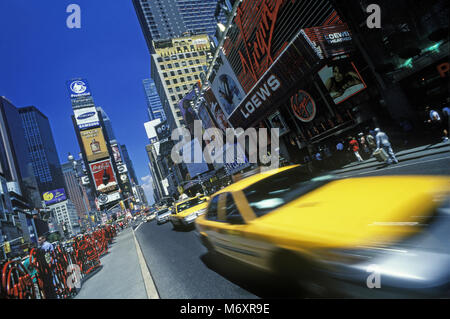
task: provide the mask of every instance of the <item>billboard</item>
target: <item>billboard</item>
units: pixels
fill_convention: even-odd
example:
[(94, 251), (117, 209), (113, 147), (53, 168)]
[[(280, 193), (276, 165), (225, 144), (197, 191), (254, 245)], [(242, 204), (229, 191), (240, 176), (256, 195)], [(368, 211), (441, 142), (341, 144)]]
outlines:
[(225, 114), (228, 118), (237, 106), (245, 96), (245, 93), (231, 68), (227, 59), (223, 53), (221, 49), (216, 63), (219, 67), (212, 79), (210, 77), (211, 84), (211, 88), (216, 98)]
[(147, 136), (150, 142), (150, 144), (157, 142), (157, 134), (155, 128), (155, 126), (161, 123), (161, 119), (157, 119), (147, 122), (144, 123), (144, 127), (146, 131)]
[(170, 128), (167, 122), (168, 121), (165, 121), (155, 126), (156, 133), (159, 141), (162, 141), (167, 139), (171, 137), (171, 133)]
[(322, 68), (318, 73), (322, 81), (334, 102), (336, 104), (342, 103), (349, 98), (367, 88), (367, 87), (364, 81), (361, 77), (353, 62), (349, 62), (348, 60), (337, 60)]
[(100, 159), (108, 157), (109, 155), (107, 148), (105, 139), (101, 127), (97, 128), (80, 131), (80, 134), (86, 155), (88, 162), (92, 162)]
[(197, 115), (193, 109), (193, 102), (196, 97), (196, 93), (195, 90), (192, 90), (181, 99), (178, 104), (180, 110), (185, 122), (186, 126), (191, 133), (192, 134), (194, 134), (194, 121), (199, 119)]
[(118, 144), (115, 144), (111, 145), (111, 146), (115, 163), (121, 163), (122, 161), (122, 159), (120, 151)]
[(99, 120), (97, 111), (95, 107), (89, 107), (85, 108), (77, 109), (74, 110), (74, 114), (76, 121), (77, 124), (80, 130), (92, 127), (95, 127), (100, 125), (100, 121)]
[(75, 79), (67, 82), (68, 87), (71, 99), (82, 97), (91, 96), (90, 89), (88, 83), (85, 79)]
[(326, 26), (322, 26), (303, 29), (301, 33), (316, 52), (321, 59), (334, 57), (348, 52), (353, 49), (352, 41), (352, 37), (348, 27), (346, 24), (338, 24), (340, 25)]
[(308, 76), (313, 68), (320, 62), (320, 58), (316, 54), (313, 49), (309, 46), (303, 36), (297, 35), (293, 42), (289, 45), (283, 53), (261, 78), (233, 112), (229, 119), (230, 124), (234, 127), (238, 127), (247, 128), (255, 125), (263, 118), (273, 112), (285, 98), (289, 96), (292, 91), (300, 86), (308, 84)]
[(209, 106), (211, 112), (214, 117), (215, 118), (220, 129), (224, 130), (227, 128), (231, 128), (231, 126), (228, 121), (222, 109), (216, 99), (216, 98), (210, 88), (204, 92), (204, 97), (206, 102)]
[(117, 189), (117, 182), (113, 171), (112, 164), (110, 159), (104, 160), (89, 164), (91, 172), (96, 188), (99, 192), (105, 193), (110, 192)]
[(201, 98), (201, 101), (198, 108), (197, 112), (198, 116), (202, 122), (202, 125), (204, 129), (215, 127), (214, 123), (208, 111), (207, 106), (207, 101), (203, 98)]
[(67, 198), (65, 191), (63, 188), (59, 188), (61, 189), (57, 189), (43, 193), (42, 196), (43, 199), (45, 203), (45, 205), (50, 205), (66, 200)]
[(339, 17), (334, 10), (330, 1), (325, 0), (294, 1), (290, 0), (254, 0), (250, 1), (243, 1), (239, 6), (233, 21), (236, 27), (230, 30), (224, 43), (224, 50), (233, 71), (247, 94), (281, 54), (295, 36), (301, 29), (319, 26), (336, 24), (341, 22)]

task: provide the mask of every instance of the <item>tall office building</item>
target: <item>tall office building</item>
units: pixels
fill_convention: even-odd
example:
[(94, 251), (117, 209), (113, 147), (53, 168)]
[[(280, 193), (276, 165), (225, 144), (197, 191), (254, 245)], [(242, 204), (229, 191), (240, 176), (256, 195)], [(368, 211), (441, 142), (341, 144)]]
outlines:
[(111, 121), (109, 117), (102, 107), (96, 107), (97, 111), (100, 111), (103, 120), (104, 126), (106, 130), (107, 136), (108, 134), (109, 141), (112, 141), (116, 139), (115, 136), (112, 126), (112, 125)]
[(156, 86), (169, 125), (172, 130), (176, 128), (185, 126), (184, 120), (180, 109), (178, 103), (188, 92), (192, 91), (194, 85), (200, 81), (202, 76), (204, 76), (212, 59), (212, 53), (214, 46), (207, 35), (192, 35), (168, 40), (154, 41), (155, 53), (151, 55), (151, 74)]
[(47, 117), (33, 106), (19, 108), (19, 111), (28, 148), (29, 155), (32, 165), (34, 174), (36, 177), (39, 189), (41, 195), (46, 192), (58, 189), (66, 188), (56, 147), (50, 125)]
[(25, 138), (24, 130), (21, 117), (18, 110), (9, 100), (4, 97), (0, 97), (0, 138), (3, 144), (4, 150), (4, 155), (5, 177), (7, 181), (8, 191), (13, 191), (18, 195), (23, 197), (27, 203), (36, 208), (41, 207), (41, 198), (30, 158), (27, 140)]
[[(213, 37), (216, 31), (217, 23), (214, 16), (218, 1), (216, 0), (132, 0), (150, 52), (154, 52), (152, 44), (153, 40), (167, 39), (181, 36), (188, 31), (194, 34), (208, 34)], [(222, 13), (219, 17), (219, 21), (225, 23), (225, 18)]]
[(122, 151), (123, 160), (126, 165), (127, 166), (129, 175), (132, 180), (132, 184), (136, 184), (139, 185), (139, 181), (135, 172), (133, 164), (127, 150), (126, 145), (120, 145), (121, 153)]
[[(76, 174), (77, 174), (73, 162), (62, 163), (62, 169), (67, 188), (68, 196), (74, 204), (79, 218), (84, 220), (86, 215), (91, 209), (87, 193), (85, 189), (80, 185), (80, 181)], [(81, 161), (77, 161), (75, 165), (81, 164)]]
[(144, 89), (147, 99), (147, 104), (148, 108), (147, 109), (150, 122), (156, 119), (161, 119), (161, 121), (165, 121), (166, 117), (162, 106), (161, 101), (156, 88), (154, 81), (150, 78), (151, 79), (145, 79), (141, 82), (143, 82)]
[(53, 215), (56, 220), (56, 222), (64, 228), (65, 228), (69, 236), (72, 235), (72, 236), (76, 235), (80, 233), (80, 226), (78, 220), (79, 220), (75, 206), (70, 199), (63, 201), (58, 203), (51, 206), (51, 210)]

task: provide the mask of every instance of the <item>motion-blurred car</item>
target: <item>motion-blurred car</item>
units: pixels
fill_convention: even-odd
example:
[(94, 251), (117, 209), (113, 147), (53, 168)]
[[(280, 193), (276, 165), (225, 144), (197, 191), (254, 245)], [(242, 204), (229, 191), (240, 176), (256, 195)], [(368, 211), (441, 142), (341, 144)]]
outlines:
[(146, 217), (146, 222), (150, 222), (156, 218), (156, 216), (157, 212), (153, 212), (149, 213)]
[(210, 251), (221, 253), (246, 264), (286, 276), (298, 284), (302, 291), (308, 291), (315, 296), (326, 296), (375, 298), (406, 297), (436, 297), (449, 296), (450, 270), (450, 178), (431, 176), (392, 176), (339, 179), (332, 176), (311, 177), (303, 167), (291, 166), (252, 176), (237, 182), (213, 195), (208, 205), (206, 214), (196, 219), (196, 230), (202, 242)]
[(163, 224), (169, 221), (169, 218), (172, 212), (170, 208), (166, 208), (159, 210), (157, 213), (156, 220), (158, 225)]
[(175, 229), (181, 227), (185, 227), (194, 224), (196, 218), (201, 215), (204, 214), (207, 206), (208, 197), (202, 195), (187, 199), (175, 204), (175, 210), (171, 214), (169, 218)]

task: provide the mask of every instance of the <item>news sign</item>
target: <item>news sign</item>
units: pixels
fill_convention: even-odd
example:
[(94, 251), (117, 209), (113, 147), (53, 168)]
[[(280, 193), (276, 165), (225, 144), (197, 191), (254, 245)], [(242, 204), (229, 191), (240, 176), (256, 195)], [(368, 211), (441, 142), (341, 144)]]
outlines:
[(80, 130), (92, 127), (95, 127), (100, 125), (100, 121), (99, 120), (97, 111), (95, 107), (86, 107), (88, 108), (76, 109), (74, 110), (74, 114), (76, 121), (77, 124)]
[(91, 172), (96, 188), (100, 192), (105, 193), (110, 192), (117, 189), (117, 183), (110, 159), (106, 159), (108, 160), (104, 160), (97, 162), (89, 164)]
[(61, 189), (57, 189), (43, 193), (42, 196), (45, 203), (45, 205), (50, 205), (66, 200), (67, 198), (65, 191), (62, 187)]

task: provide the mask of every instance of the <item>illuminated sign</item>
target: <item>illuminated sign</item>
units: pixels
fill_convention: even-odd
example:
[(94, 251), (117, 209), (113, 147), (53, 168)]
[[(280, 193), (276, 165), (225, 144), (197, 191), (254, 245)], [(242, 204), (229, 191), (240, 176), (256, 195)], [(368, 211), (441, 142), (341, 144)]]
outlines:
[(77, 79), (68, 82), (68, 86), (70, 95), (71, 98), (75, 98), (89, 96), (91, 95), (89, 87), (87, 81), (84, 79)]
[(296, 94), (292, 96), (290, 100), (290, 104), (295, 116), (302, 122), (311, 122), (314, 118), (316, 114), (316, 105), (310, 94), (303, 90), (299, 90)]
[(44, 201), (46, 205), (50, 205), (66, 200), (67, 198), (65, 191), (62, 187), (61, 189), (58, 189), (46, 192), (42, 195)]
[(92, 162), (102, 158), (108, 157), (109, 155), (103, 133), (101, 128), (92, 129), (80, 131), (82, 141), (86, 154), (88, 162)]
[(94, 107), (88, 107), (86, 108), (82, 108), (74, 110), (74, 115), (79, 129), (84, 129), (92, 127), (99, 126), (100, 124), (96, 108)]
[(110, 192), (117, 189), (117, 182), (113, 171), (112, 166), (110, 159), (105, 160), (89, 164), (96, 188), (100, 192), (105, 193)]

